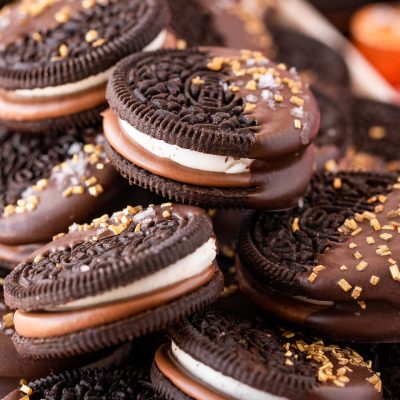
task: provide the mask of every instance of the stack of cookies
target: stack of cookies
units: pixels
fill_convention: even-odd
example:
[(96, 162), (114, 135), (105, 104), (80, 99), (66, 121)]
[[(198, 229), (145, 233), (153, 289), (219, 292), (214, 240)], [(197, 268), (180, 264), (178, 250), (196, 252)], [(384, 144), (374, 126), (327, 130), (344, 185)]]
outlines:
[(340, 54), (284, 25), (276, 16), (271, 2), (234, 0), (216, 5), (206, 0), (125, 0), (16, 0), (0, 9), (0, 264), (1, 272), (0, 397), (9, 400), (80, 400), (87, 399), (222, 400), (317, 399), (390, 400), (400, 398), (399, 376), (400, 302), (397, 293), (400, 277), (397, 242), (400, 229), (400, 179), (397, 151), (398, 107), (353, 96), (346, 65)]

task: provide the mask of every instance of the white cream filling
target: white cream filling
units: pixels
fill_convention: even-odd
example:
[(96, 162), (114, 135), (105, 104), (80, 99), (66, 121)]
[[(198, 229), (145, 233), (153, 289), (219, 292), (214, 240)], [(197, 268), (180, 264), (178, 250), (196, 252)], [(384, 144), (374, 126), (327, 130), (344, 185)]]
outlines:
[(214, 155), (183, 148), (154, 138), (139, 131), (124, 120), (119, 119), (120, 125), (122, 129), (128, 137), (148, 151), (158, 157), (166, 158), (176, 163), (186, 167), (202, 171), (233, 174), (245, 173), (249, 171), (250, 165), (254, 160), (247, 158), (236, 158), (228, 156)]
[(198, 248), (192, 253), (161, 270), (125, 286), (114, 289), (95, 296), (91, 296), (77, 300), (45, 310), (49, 311), (65, 311), (91, 307), (101, 304), (113, 302), (131, 298), (145, 294), (154, 292), (193, 277), (207, 270), (216, 257), (216, 242), (214, 238), (210, 238), (209, 240)]
[(173, 355), (180, 365), (195, 378), (217, 391), (230, 397), (237, 400), (287, 400), (287, 398), (277, 396), (254, 388), (221, 373), (198, 361), (182, 350), (173, 342), (171, 346)]
[[(27, 89), (21, 89), (9, 92), (16, 96), (26, 98), (49, 98), (59, 96), (69, 95), (87, 90), (106, 83), (111, 75), (113, 68), (107, 70), (79, 81), (57, 86), (41, 88)], [(164, 45), (168, 31), (164, 30), (159, 33), (157, 37), (142, 50), (145, 51), (150, 51), (159, 49)]]
[(331, 306), (335, 304), (333, 301), (327, 301), (311, 299), (306, 297), (300, 296), (293, 296), (295, 299), (303, 302), (317, 305), (326, 306)]

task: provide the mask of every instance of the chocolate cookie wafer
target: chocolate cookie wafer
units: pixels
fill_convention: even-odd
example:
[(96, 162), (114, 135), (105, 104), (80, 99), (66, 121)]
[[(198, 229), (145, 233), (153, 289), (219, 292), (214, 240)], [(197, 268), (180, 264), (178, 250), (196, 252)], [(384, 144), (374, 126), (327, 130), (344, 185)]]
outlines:
[(100, 113), (105, 107), (105, 85), (114, 65), (127, 55), (137, 51), (159, 49), (166, 43), (169, 15), (166, 2), (158, 0), (131, 0), (122, 2), (117, 0), (71, 0), (55, 1), (22, 0), (14, 2), (0, 12), (0, 120), (10, 128), (34, 132), (73, 126), (86, 126), (100, 121)]
[(0, 135), (0, 266), (9, 269), (21, 262), (39, 247), (51, 240), (53, 236), (65, 231), (74, 222), (83, 223), (102, 213), (114, 211), (122, 206), (123, 199), (119, 196), (132, 191), (110, 164), (103, 150), (101, 129), (87, 128), (84, 132), (72, 131), (62, 134), (54, 133), (43, 135), (28, 135), (3, 129)]
[(143, 210), (139, 207), (129, 207), (120, 212), (94, 220), (90, 225), (72, 226), (68, 234), (56, 239), (33, 254), (31, 260), (19, 265), (5, 280), (5, 298), (8, 305), (16, 311), (14, 321), (16, 333), (12, 339), (18, 351), (25, 356), (36, 358), (71, 355), (93, 351), (110, 346), (165, 328), (217, 299), (223, 288), (223, 277), (216, 264), (216, 245), (211, 223), (207, 215), (201, 209), (168, 203)]
[(157, 394), (154, 390), (146, 371), (131, 369), (133, 368), (121, 368), (111, 367), (106, 369), (90, 369), (69, 371), (58, 375), (53, 374), (23, 385), (4, 398), (4, 400), (19, 400), (28, 394), (29, 399), (33, 400), (50, 399), (64, 400), (79, 399), (94, 399), (145, 400), (163, 400), (163, 397)]
[(357, 400), (382, 399), (380, 378), (354, 350), (311, 338), (279, 326), (276, 322), (266, 318), (252, 316), (252, 310), (245, 313), (239, 311), (233, 312), (224, 308), (214, 308), (197, 314), (170, 330), (171, 344), (161, 347), (155, 357), (151, 377), (157, 390), (169, 400), (211, 399), (215, 400), (236, 399), (240, 400), (251, 399), (265, 400), (270, 399), (320, 399), (339, 400), (345, 398)]
[(104, 130), (108, 142), (107, 153), (116, 169), (132, 183), (181, 202), (193, 203), (211, 207), (247, 207), (277, 209), (292, 207), (304, 193), (312, 174), (314, 151), (312, 144), (319, 127), (319, 112), (313, 95), (294, 70), (282, 64), (276, 65), (258, 52), (218, 48), (205, 48), (198, 50), (165, 50), (128, 57), (117, 66), (108, 85), (108, 100), (112, 108), (105, 113)]
[(240, 261), (238, 265), (240, 287), (243, 293), (268, 312), (311, 329), (336, 340), (350, 340), (364, 342), (399, 342), (399, 326), (400, 305), (398, 293), (400, 276), (397, 260), (400, 254), (399, 241), (399, 210), (400, 192), (399, 177), (395, 174), (359, 173), (340, 173), (336, 174), (318, 174), (313, 180), (302, 205), (284, 213), (254, 213), (244, 224), (239, 235), (237, 249)]

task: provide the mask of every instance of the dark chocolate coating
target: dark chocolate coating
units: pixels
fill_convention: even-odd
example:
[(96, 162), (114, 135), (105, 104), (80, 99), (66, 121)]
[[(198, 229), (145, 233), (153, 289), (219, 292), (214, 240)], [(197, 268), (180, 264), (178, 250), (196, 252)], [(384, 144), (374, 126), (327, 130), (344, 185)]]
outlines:
[[(397, 230), (389, 224), (397, 222), (397, 214), (392, 215), (400, 200), (398, 190), (394, 187), (398, 176), (389, 174), (341, 173), (337, 175), (327, 174), (316, 175), (302, 206), (285, 213), (265, 214), (253, 214), (242, 227), (238, 243), (238, 252), (243, 269), (249, 276), (239, 280), (244, 291), (261, 306), (282, 317), (313, 328), (332, 337), (348, 340), (371, 341), (399, 341), (398, 327), (395, 322), (400, 314), (396, 268), (391, 273), (389, 267), (398, 256)], [(359, 213), (365, 213), (371, 219), (357, 220), (357, 228), (340, 233), (338, 229)], [(314, 300), (314, 304), (302, 301), (293, 296)], [(373, 228), (372, 217), (380, 224), (380, 228)], [(274, 302), (274, 294), (271, 290), (277, 291), (276, 297), (283, 296), (281, 300)], [(252, 288), (252, 281), (259, 282), (259, 288)], [(386, 255), (385, 249), (386, 244), (390, 250)], [(339, 188), (334, 186), (339, 179)]]

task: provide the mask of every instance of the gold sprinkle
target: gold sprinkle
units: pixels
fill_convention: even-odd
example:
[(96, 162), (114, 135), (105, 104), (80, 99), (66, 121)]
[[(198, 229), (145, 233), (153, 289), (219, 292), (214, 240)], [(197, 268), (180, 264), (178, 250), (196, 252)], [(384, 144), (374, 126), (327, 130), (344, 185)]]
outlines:
[(33, 389), (28, 386), (24, 384), (23, 384), (19, 390), (29, 396), (33, 393)]
[(361, 295), (362, 289), (361, 287), (357, 286), (353, 289), (351, 296), (352, 298), (356, 299)]
[(257, 85), (255, 80), (252, 80), (248, 81), (245, 88), (248, 90), (253, 91), (257, 89)]
[(295, 119), (294, 122), (294, 127), (297, 129), (301, 129), (302, 125), (301, 121), (299, 119)]
[(374, 209), (374, 210), (376, 213), (380, 213), (384, 211), (384, 207), (381, 203), (380, 205), (377, 205)]
[(205, 83), (205, 81), (204, 80), (199, 77), (201, 76), (196, 76), (196, 77), (191, 80), (193, 81), (191, 81), (193, 85), (201, 85)]
[(231, 85), (231, 87), (230, 85), (228, 89), (231, 90), (229, 91), (236, 93), (234, 92), (238, 92), (240, 91), (240, 87), (235, 85)]
[(331, 172), (336, 172), (338, 168), (337, 164), (335, 160), (329, 160), (325, 163), (324, 167), (326, 171)]
[(315, 273), (313, 272), (309, 275), (308, 280), (308, 282), (313, 283), (314, 283), (316, 279), (319, 276)]
[(371, 140), (379, 140), (383, 139), (386, 135), (386, 131), (384, 127), (380, 126), (373, 126), (369, 129), (368, 134)]
[(381, 226), (379, 222), (376, 218), (374, 218), (370, 220), (370, 224), (372, 228), (376, 231), (380, 230), (381, 228)]
[(102, 163), (97, 163), (96, 165), (96, 169), (101, 170), (105, 169), (104, 168), (104, 164)]
[(376, 255), (377, 254), (381, 256), (384, 256), (391, 255), (391, 252), (387, 245), (379, 245), (376, 251)]
[(292, 96), (290, 99), (290, 101), (291, 103), (300, 107), (302, 107), (304, 104), (304, 99), (301, 98), (297, 96)]
[(297, 217), (295, 217), (292, 224), (291, 229), (292, 227), (292, 232), (295, 232), (300, 230), (299, 223), (299, 218)]
[(180, 39), (177, 42), (177, 49), (182, 50), (186, 49), (187, 48), (187, 44), (186, 40)]
[(390, 264), (397, 264), (397, 263), (393, 258), (389, 258), (388, 260)]
[(384, 233), (380, 235), (380, 238), (386, 241), (390, 241), (388, 240), (392, 239), (393, 235), (388, 233)]
[(318, 265), (313, 268), (313, 272), (318, 273), (325, 269), (326, 267), (323, 265)]
[(141, 224), (137, 224), (134, 230), (135, 234), (136, 233), (141, 231)]
[(97, 197), (103, 193), (104, 191), (104, 189), (102, 185), (101, 184), (97, 184), (94, 186), (92, 186), (88, 188), (88, 190), (89, 194), (95, 197)]
[(88, 9), (94, 7), (96, 4), (96, 0), (83, 0), (82, 3), (82, 5), (84, 9)]
[(387, 196), (383, 195), (379, 195), (378, 198), (378, 199), (381, 203), (385, 203), (387, 200)]
[[(282, 334), (282, 336), (288, 339), (293, 338), (295, 335), (295, 333), (290, 331), (284, 331)], [(290, 344), (289, 345), (290, 347)]]
[(368, 265), (368, 263), (367, 262), (363, 260), (363, 261), (360, 262), (356, 267), (357, 270), (360, 271), (364, 271)]
[(341, 387), (345, 387), (345, 383), (337, 379), (334, 379), (333, 382), (336, 386)]
[(390, 272), (393, 279), (397, 281), (400, 281), (400, 272), (398, 267), (397, 264), (393, 264), (395, 265), (391, 265), (389, 269), (390, 269)]
[(54, 241), (61, 238), (65, 236), (65, 233), (60, 233), (58, 234), (53, 236), (52, 239)]
[(365, 310), (367, 307), (365, 302), (363, 301), (359, 301), (357, 302), (361, 309)]
[(64, 6), (56, 13), (54, 17), (55, 17), (56, 21), (61, 24), (66, 22), (70, 19), (72, 14), (72, 10), (71, 7), (67, 6)]
[(362, 258), (363, 257), (361, 253), (357, 251), (358, 252), (356, 252), (352, 255), (358, 260)]
[(59, 53), (62, 58), (64, 58), (68, 56), (69, 52), (68, 46), (65, 44), (61, 44), (63, 45), (60, 45), (59, 49)]
[(33, 40), (37, 42), (41, 42), (42, 40), (42, 35), (38, 32), (34, 32), (32, 35)]
[(340, 270), (348, 270), (348, 267), (346, 265), (342, 265), (340, 268)]
[(374, 275), (372, 275), (370, 279), (370, 283), (375, 286), (376, 285), (377, 285), (380, 279), (378, 276)]
[(358, 245), (356, 243), (352, 242), (349, 244), (349, 248), (352, 249), (358, 247)]
[(334, 189), (340, 189), (342, 186), (342, 182), (341, 178), (334, 178), (333, 185)]
[(292, 361), (289, 359), (285, 359), (285, 365), (289, 366), (293, 366), (294, 365)]
[(86, 33), (85, 38), (86, 42), (90, 43), (94, 41), (98, 38), (98, 32), (96, 30), (92, 29)]
[(86, 187), (89, 187), (95, 185), (97, 182), (97, 177), (93, 176), (85, 180), (85, 182), (84, 182)]
[(224, 58), (220, 57), (215, 57), (207, 64), (207, 68), (214, 71), (220, 71), (222, 68), (224, 62)]
[(84, 192), (84, 187), (80, 185), (78, 186), (76, 186), (72, 187), (72, 193), (75, 194), (83, 194)]
[(374, 244), (375, 242), (374, 238), (370, 236), (365, 238), (367, 239), (366, 240), (367, 244)]
[(166, 210), (164, 211), (163, 211), (162, 215), (164, 218), (168, 218), (172, 216), (171, 215), (170, 211)]
[(40, 261), (44, 259), (45, 258), (41, 255), (38, 255), (34, 258), (33, 263), (36, 264), (40, 262)]
[(92, 43), (93, 48), (94, 47), (98, 47), (104, 44), (107, 41), (103, 38), (101, 38), (97, 40)]
[(171, 207), (172, 205), (172, 203), (170, 202), (166, 202), (168, 203), (164, 203), (159, 206), (162, 208)]
[(244, 108), (244, 112), (246, 113), (251, 111), (255, 109), (256, 108), (256, 104), (248, 103), (246, 103)]
[(282, 95), (278, 94), (275, 94), (274, 96), (274, 100), (279, 103), (283, 102), (284, 99)]
[(346, 281), (348, 280), (342, 279), (338, 282), (338, 284), (343, 290), (343, 291), (347, 292), (353, 287)]
[(7, 217), (12, 215), (15, 214), (16, 210), (16, 207), (13, 205), (8, 205), (4, 207), (3, 216)]
[(2, 324), (5, 329), (9, 329), (13, 328), (14, 324), (14, 319), (13, 321), (14, 315), (14, 313), (8, 313), (4, 315), (3, 314), (2, 320)]

